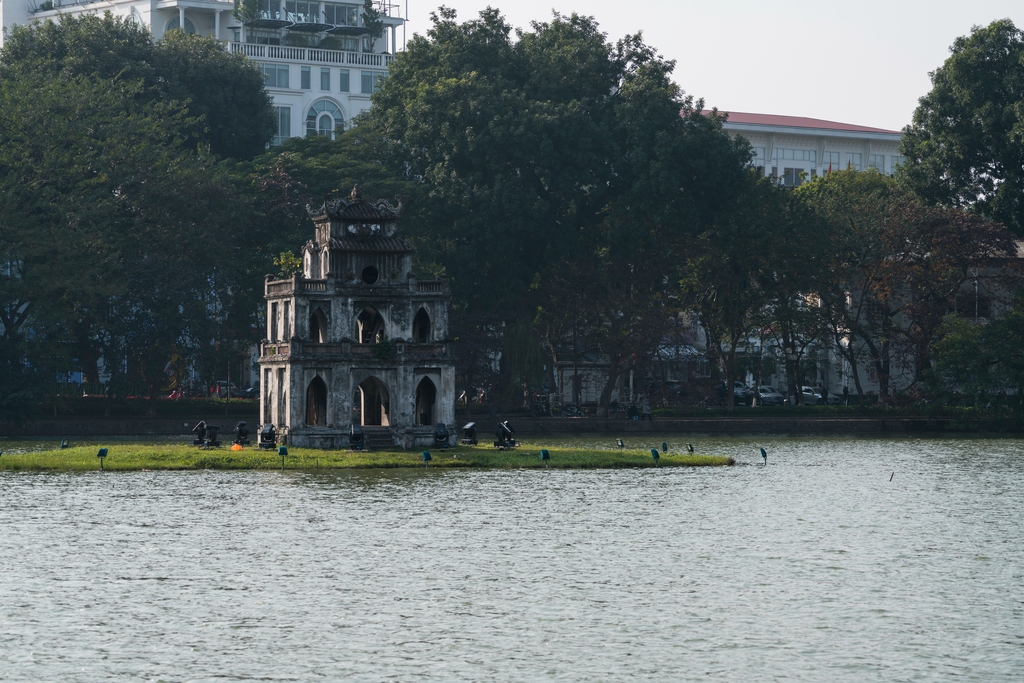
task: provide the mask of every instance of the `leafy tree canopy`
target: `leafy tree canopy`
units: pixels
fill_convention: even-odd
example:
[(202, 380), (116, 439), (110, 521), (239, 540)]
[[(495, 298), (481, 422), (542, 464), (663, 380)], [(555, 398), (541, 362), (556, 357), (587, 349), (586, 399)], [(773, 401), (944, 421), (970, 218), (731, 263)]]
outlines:
[(107, 12), (102, 15), (60, 15), (56, 20), (12, 26), (0, 52), (0, 77), (7, 79), (35, 79), (83, 76), (99, 79), (143, 83), (134, 96), (139, 102), (176, 100), (187, 112), (191, 123), (182, 132), (190, 143), (208, 145), (213, 153), (221, 157), (250, 158), (262, 152), (271, 138), (276, 125), (271, 101), (263, 86), (263, 78), (255, 64), (241, 55), (231, 55), (214, 39), (172, 31), (155, 45), (147, 28)]
[(416, 36), (394, 61), (366, 122), (393, 168), (422, 185), (427, 209), (417, 229), (440, 245), (439, 259), (453, 278), (456, 294), (478, 315), (505, 321), (532, 309), (545, 284), (567, 271), (567, 266), (604, 250), (623, 260), (636, 258), (656, 233), (663, 251), (671, 253), (679, 236), (693, 230), (727, 202), (749, 157), (746, 143), (729, 139), (717, 118), (701, 115), (702, 104), (686, 97), (670, 79), (673, 63), (662, 59), (636, 35), (610, 45), (591, 17), (555, 15), (550, 22), (534, 23), (529, 31), (514, 32), (497, 10), (485, 9), (477, 19), (459, 24), (453, 10), (441, 8), (426, 36)]
[(970, 35), (958, 38), (951, 48), (951, 56), (931, 76), (933, 89), (921, 99), (910, 126), (906, 127), (901, 148), (907, 159), (902, 172), (907, 181), (926, 201), (960, 207), (973, 207), (981, 214), (1003, 223), (1018, 235), (1024, 235), (1024, 34), (1007, 18), (983, 27), (975, 27)]

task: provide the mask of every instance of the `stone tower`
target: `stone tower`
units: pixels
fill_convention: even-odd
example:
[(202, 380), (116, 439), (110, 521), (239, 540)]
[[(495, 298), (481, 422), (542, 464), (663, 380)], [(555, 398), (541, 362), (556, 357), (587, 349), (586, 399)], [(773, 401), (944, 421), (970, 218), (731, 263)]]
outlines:
[(398, 233), (397, 222), (404, 207), (363, 200), (357, 184), (348, 200), (326, 201), (320, 208), (306, 207), (315, 225), (315, 236), (302, 249), (303, 272), (285, 280), (266, 279), (267, 337), (261, 344), (261, 422), (274, 424), (288, 444), (321, 448), (347, 448), (352, 424), (362, 425), (370, 444), (412, 447), (432, 444), (436, 424), (443, 423), (454, 433), (454, 358), (447, 338), (449, 293), (446, 280), (418, 281), (411, 271), (411, 247)]

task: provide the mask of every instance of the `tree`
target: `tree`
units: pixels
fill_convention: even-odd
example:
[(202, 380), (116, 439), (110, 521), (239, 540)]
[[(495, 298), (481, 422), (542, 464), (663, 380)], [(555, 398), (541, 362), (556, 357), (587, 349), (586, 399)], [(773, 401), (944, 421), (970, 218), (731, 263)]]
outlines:
[(171, 31), (158, 44), (153, 44), (149, 30), (137, 24), (106, 12), (102, 15), (60, 15), (56, 22), (50, 20), (12, 27), (0, 52), (0, 78), (9, 79), (87, 76), (93, 78), (143, 83), (133, 94), (139, 102), (176, 101), (189, 117), (190, 125), (182, 130), (190, 145), (208, 145), (213, 153), (221, 157), (250, 158), (264, 151), (276, 128), (276, 120), (269, 95), (265, 91), (263, 77), (255, 63), (239, 54), (229, 54), (216, 39)]
[(827, 233), (791, 191), (780, 186), (771, 179), (748, 173), (729, 210), (721, 214), (692, 243), (683, 284), (684, 297), (699, 312), (700, 322), (707, 334), (707, 348), (714, 366), (724, 366), (729, 408), (733, 407), (732, 383), (738, 375), (738, 353), (755, 337), (765, 340), (772, 337), (785, 356), (790, 392), (798, 395), (801, 373), (800, 360), (808, 346), (820, 339), (810, 299), (823, 275), (819, 267), (822, 248), (827, 242)]
[(1007, 19), (972, 29), (971, 35), (957, 38), (950, 50), (952, 54), (943, 65), (930, 74), (933, 86), (931, 91), (921, 99), (910, 126), (905, 129), (900, 149), (907, 158), (900, 174), (926, 202), (973, 209), (982, 215), (1004, 224), (1018, 235), (1024, 235), (1024, 105), (1024, 34)]
[[(746, 143), (724, 134), (719, 118), (702, 115), (703, 103), (685, 96), (671, 80), (673, 66), (635, 35), (610, 45), (592, 18), (560, 15), (516, 34), (495, 9), (484, 10), (476, 20), (458, 24), (454, 10), (440, 9), (427, 36), (416, 36), (394, 61), (365, 123), (382, 144), (385, 157), (397, 171), (421, 184), (426, 209), (417, 222), (416, 232), (437, 245), (436, 260), (452, 278), (454, 295), (465, 304), (467, 315), (484, 328), (501, 329), (518, 319), (535, 320), (537, 310), (557, 311), (569, 292), (606, 292), (600, 314), (591, 301), (572, 309), (591, 318), (557, 322), (546, 316), (534, 321), (547, 330), (594, 333), (587, 346), (607, 347), (604, 325), (624, 321), (613, 309), (626, 273), (640, 273), (651, 255), (676, 255), (674, 266), (646, 274), (660, 287), (674, 289), (686, 239), (728, 204), (749, 155)], [(668, 322), (649, 320), (656, 331)], [(542, 339), (537, 330), (522, 339)]]
[(957, 314), (949, 314), (943, 321), (933, 351), (933, 379), (937, 389), (952, 394), (957, 394), (977, 405), (982, 393), (1015, 389), (1018, 405), (1024, 396), (1024, 300), (1018, 292), (1008, 310), (988, 324), (977, 324)]
[[(211, 341), (210, 322), (229, 318), (232, 293), (242, 288), (232, 264), (246, 246), (246, 207), (209, 153), (184, 146), (194, 122), (178, 102), (156, 102), (138, 96), (145, 83), (63, 73), (46, 76), (32, 70), (0, 81), (0, 191), (5, 199), (0, 208), (0, 240), (6, 261), (15, 265), (0, 276), (7, 314), (28, 311), (28, 315), (5, 318), (4, 335), (21, 349), (20, 363), (37, 377), (36, 385), (49, 386), (60, 373), (82, 370), (88, 380), (96, 381), (101, 357), (116, 383), (132, 379), (146, 383), (152, 396), (165, 384), (164, 367), (171, 354), (194, 359)], [(251, 318), (234, 323), (248, 331)]]
[(922, 381), (931, 364), (931, 348), (943, 317), (956, 306), (957, 295), (975, 271), (993, 283), (993, 290), (1013, 291), (1016, 249), (1012, 235), (1003, 227), (960, 209), (928, 206), (893, 179), (874, 172), (834, 172), (799, 188), (796, 193), (830, 225), (831, 245), (827, 253), (827, 271), (832, 274), (819, 290), (827, 320), (838, 349), (854, 369), (861, 357), (857, 349), (862, 347), (877, 373), (882, 401), (889, 393), (891, 380), (898, 372), (907, 372), (913, 382)]
[(263, 153), (277, 129), (277, 120), (270, 97), (264, 86), (264, 77), (254, 62), (243, 55), (228, 53), (216, 39), (171, 30), (155, 46), (154, 60), (160, 95), (184, 103), (189, 115), (196, 118), (199, 124), (190, 132), (194, 141), (208, 144), (213, 153), (222, 158), (248, 159)]

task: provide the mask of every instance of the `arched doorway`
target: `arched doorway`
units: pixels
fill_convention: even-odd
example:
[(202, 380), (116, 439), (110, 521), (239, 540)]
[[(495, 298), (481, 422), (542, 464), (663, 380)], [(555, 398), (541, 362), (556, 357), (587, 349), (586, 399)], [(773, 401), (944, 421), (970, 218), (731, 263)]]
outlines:
[(314, 343), (324, 343), (326, 340), (326, 329), (327, 331), (326, 317), (319, 307), (310, 315), (309, 322), (309, 340)]
[(416, 343), (426, 343), (431, 340), (430, 317), (426, 310), (421, 308), (414, 317), (413, 326), (413, 341)]
[(306, 404), (306, 417), (305, 424), (312, 426), (327, 426), (327, 387), (323, 380), (317, 375), (310, 383), (307, 389)]
[(424, 377), (417, 387), (416, 394), (416, 423), (419, 425), (430, 425), (434, 424), (434, 407), (437, 393), (435, 384), (428, 378)]
[(380, 343), (383, 339), (385, 335), (384, 326), (384, 321), (380, 313), (371, 307), (366, 307), (359, 315), (357, 319), (359, 338), (359, 343), (370, 344)]
[(360, 423), (365, 426), (389, 426), (390, 396), (386, 386), (377, 377), (370, 377), (359, 384), (359, 413)]

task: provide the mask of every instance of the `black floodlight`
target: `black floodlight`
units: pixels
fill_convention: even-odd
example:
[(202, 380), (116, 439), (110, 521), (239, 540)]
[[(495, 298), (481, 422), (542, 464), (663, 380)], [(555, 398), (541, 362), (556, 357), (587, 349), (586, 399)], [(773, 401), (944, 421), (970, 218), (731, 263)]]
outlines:
[(66, 439), (61, 441), (60, 445), (60, 449), (65, 449), (69, 448), (69, 440)]
[(249, 430), (246, 421), (239, 421), (234, 429), (235, 435), (233, 443), (239, 445), (250, 445), (249, 434)]
[(204, 447), (218, 447), (221, 445), (219, 440), (217, 440), (217, 434), (220, 428), (220, 425), (208, 425), (206, 427), (206, 437), (203, 443)]
[(511, 449), (517, 446), (516, 441), (512, 435), (515, 433), (515, 430), (508, 421), (503, 421), (498, 424), (496, 432), (497, 441), (493, 444), (501, 450)]
[(269, 450), (273, 450), (277, 444), (277, 433), (273, 424), (268, 423), (263, 425), (262, 426), (259, 435), (259, 440), (258, 445), (260, 449)]
[(476, 422), (468, 422), (462, 429), (463, 433), (462, 444), (475, 445), (478, 443), (476, 431)]
[(207, 423), (204, 421), (199, 421), (191, 431), (197, 436), (193, 441), (193, 445), (202, 446), (206, 437), (207, 431)]
[(434, 445), (439, 448), (446, 449), (449, 447), (450, 436), (447, 427), (443, 422), (436, 425), (434, 436)]

